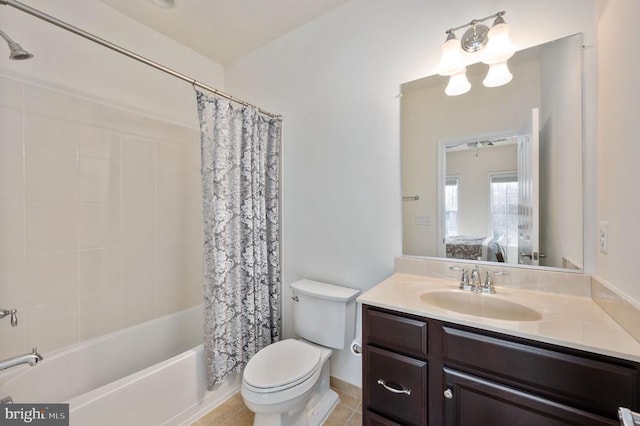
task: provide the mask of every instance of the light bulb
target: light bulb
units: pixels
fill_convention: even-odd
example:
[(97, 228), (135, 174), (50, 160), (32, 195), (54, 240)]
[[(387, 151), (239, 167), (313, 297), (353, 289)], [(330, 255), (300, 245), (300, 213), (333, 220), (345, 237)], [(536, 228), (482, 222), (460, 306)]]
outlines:
[(438, 74), (445, 76), (450, 76), (458, 73), (465, 69), (465, 63), (460, 48), (460, 44), (453, 33), (450, 33), (447, 40), (443, 45), (441, 59), (438, 68)]
[(500, 63), (490, 64), (489, 70), (486, 77), (483, 81), (483, 85), (487, 87), (496, 87), (501, 86), (508, 83), (512, 80), (513, 76), (510, 71), (507, 65), (506, 61)]
[(466, 76), (466, 68), (460, 72), (456, 74), (450, 76), (449, 82), (445, 90), (446, 95), (451, 96), (457, 96), (466, 93), (470, 90), (471, 86)]
[(509, 26), (501, 17), (497, 17), (494, 25), (490, 30), (488, 34), (489, 41), (483, 53), (483, 57), (482, 62), (489, 64), (504, 62), (512, 56), (515, 52), (514, 48), (509, 36)]

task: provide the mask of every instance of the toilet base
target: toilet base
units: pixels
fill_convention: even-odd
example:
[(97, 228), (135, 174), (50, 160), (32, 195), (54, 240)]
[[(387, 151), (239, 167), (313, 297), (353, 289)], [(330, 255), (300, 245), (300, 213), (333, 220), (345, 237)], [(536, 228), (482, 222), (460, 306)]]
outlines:
[(313, 396), (303, 409), (285, 413), (256, 413), (254, 419), (253, 426), (320, 426), (325, 422), (339, 401), (338, 393), (328, 388), (321, 396), (317, 394)]
[(333, 410), (339, 402), (339, 398), (336, 392), (330, 389), (319, 399), (314, 406), (306, 410), (307, 418), (307, 426), (318, 426), (323, 424), (327, 419)]

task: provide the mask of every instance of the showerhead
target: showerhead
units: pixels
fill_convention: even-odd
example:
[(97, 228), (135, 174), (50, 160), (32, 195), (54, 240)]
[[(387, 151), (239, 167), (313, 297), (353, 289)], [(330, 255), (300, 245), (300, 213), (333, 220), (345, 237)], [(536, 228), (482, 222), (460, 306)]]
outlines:
[(25, 50), (17, 43), (7, 36), (4, 32), (0, 30), (0, 37), (4, 38), (7, 42), (10, 50), (9, 58), (13, 60), (24, 60), (29, 59), (33, 57), (33, 55)]

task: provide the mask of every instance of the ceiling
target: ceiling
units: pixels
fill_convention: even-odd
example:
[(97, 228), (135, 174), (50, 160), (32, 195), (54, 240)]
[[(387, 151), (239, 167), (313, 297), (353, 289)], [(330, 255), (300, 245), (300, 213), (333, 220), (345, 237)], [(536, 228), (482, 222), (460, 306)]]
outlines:
[(174, 8), (159, 7), (150, 0), (99, 0), (135, 20), (165, 35), (221, 64), (225, 65), (306, 23), (348, 2), (350, 0), (176, 0)]

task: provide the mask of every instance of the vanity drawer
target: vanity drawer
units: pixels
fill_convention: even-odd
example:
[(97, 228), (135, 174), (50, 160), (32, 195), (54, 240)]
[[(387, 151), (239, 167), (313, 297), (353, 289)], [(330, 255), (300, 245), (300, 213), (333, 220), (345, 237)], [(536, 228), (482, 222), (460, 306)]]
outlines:
[(374, 347), (368, 345), (365, 350), (367, 361), (365, 375), (367, 382), (364, 388), (368, 394), (363, 396), (369, 405), (365, 408), (402, 424), (411, 425), (426, 425), (427, 419), (427, 363), (422, 361)]
[(621, 363), (608, 362), (532, 346), (453, 328), (443, 327), (443, 352), (444, 362), (508, 384), (517, 383), (518, 387), (580, 408), (610, 416), (615, 416), (619, 405), (635, 405), (638, 398), (639, 382), (638, 371)]
[(366, 307), (364, 321), (364, 338), (366, 343), (372, 344), (390, 349), (399, 352), (424, 358), (427, 354), (427, 334), (428, 329), (426, 321), (404, 317), (368, 308)]

